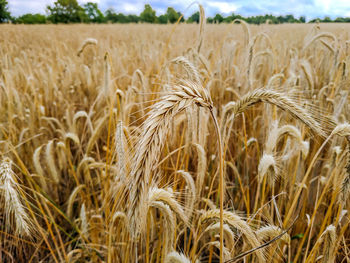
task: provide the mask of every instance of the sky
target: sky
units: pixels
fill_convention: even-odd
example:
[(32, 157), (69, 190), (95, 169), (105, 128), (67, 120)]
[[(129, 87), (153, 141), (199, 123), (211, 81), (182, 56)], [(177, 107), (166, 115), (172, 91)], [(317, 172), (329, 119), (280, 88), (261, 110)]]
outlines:
[[(308, 20), (316, 17), (323, 18), (327, 15), (333, 19), (337, 17), (350, 17), (350, 0), (260, 0), (196, 0), (205, 7), (206, 17), (213, 16), (217, 13), (227, 16), (233, 12), (244, 16), (263, 15), (267, 14), (280, 15), (292, 14), (296, 17), (305, 16)], [(166, 1), (162, 0), (130, 0), (126, 1), (116, 0), (77, 0), (81, 5), (87, 2), (93, 2), (98, 3), (100, 10), (105, 11), (109, 8), (113, 8), (117, 13), (121, 12), (125, 14), (140, 14), (143, 10), (145, 4), (150, 4), (156, 11), (157, 15), (164, 14), (169, 6), (173, 7), (182, 13), (187, 17), (198, 10), (198, 6), (194, 4), (188, 9), (189, 5), (195, 1), (191, 0), (170, 0)], [(10, 12), (14, 16), (18, 16), (27, 13), (40, 13), (45, 14), (46, 5), (52, 5), (56, 0), (8, 0)]]

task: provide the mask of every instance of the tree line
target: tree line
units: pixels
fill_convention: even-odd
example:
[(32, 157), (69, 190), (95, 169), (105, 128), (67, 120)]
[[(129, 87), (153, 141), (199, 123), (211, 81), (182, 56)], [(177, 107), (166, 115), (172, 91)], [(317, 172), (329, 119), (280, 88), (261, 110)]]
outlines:
[[(144, 5), (144, 10), (138, 15), (126, 15), (122, 13), (116, 13), (114, 9), (110, 8), (103, 13), (99, 8), (97, 3), (89, 2), (81, 6), (76, 0), (57, 0), (51, 6), (47, 6), (46, 11), (47, 15), (39, 14), (33, 14), (29, 13), (16, 17), (11, 16), (8, 8), (8, 4), (7, 0), (0, 0), (0, 23), (9, 22), (17, 24), (22, 24), (69, 23), (153, 23), (164, 24), (177, 22), (177, 21), (189, 23), (199, 23), (200, 17), (199, 11), (185, 19), (182, 14), (169, 6), (165, 14), (157, 16), (155, 10), (148, 4)], [(231, 23), (236, 19), (240, 19), (252, 24), (259, 24), (268, 23), (272, 24), (293, 23), (305, 23), (307, 19), (303, 16), (297, 18), (292, 15), (279, 16), (269, 15), (262, 15), (246, 17), (232, 13), (231, 15), (224, 17), (220, 14), (207, 18), (207, 23)], [(329, 16), (322, 19), (314, 19), (308, 22), (350, 22), (350, 18), (346, 17), (339, 17), (333, 20)]]

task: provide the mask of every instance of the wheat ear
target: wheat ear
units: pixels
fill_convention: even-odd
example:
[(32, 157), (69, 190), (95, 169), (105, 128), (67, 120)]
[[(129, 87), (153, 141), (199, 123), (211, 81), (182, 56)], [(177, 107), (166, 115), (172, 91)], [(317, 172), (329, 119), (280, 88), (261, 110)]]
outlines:
[(123, 129), (123, 125), (122, 121), (119, 121), (117, 125), (115, 137), (115, 142), (117, 155), (118, 161), (117, 165), (118, 169), (118, 179), (122, 180), (123, 181), (124, 180), (126, 176), (125, 153), (125, 142), (126, 140), (125, 135)]
[(34, 232), (33, 225), (31, 221), (21, 200), (20, 193), (21, 190), (19, 184), (15, 180), (15, 175), (11, 167), (11, 161), (8, 159), (4, 159), (0, 165), (0, 176), (1, 190), (4, 201), (5, 219), (7, 223), (9, 227), (14, 219), (15, 223), (15, 227), (17, 235), (25, 235), (30, 236)]
[[(260, 242), (258, 241), (257, 237), (251, 228), (246, 221), (244, 221), (241, 217), (236, 214), (232, 212), (224, 211), (223, 218), (224, 222), (233, 227), (237, 229), (243, 234), (246, 239), (246, 240), (254, 249), (254, 247), (258, 247), (260, 246)], [(220, 211), (217, 209), (213, 210), (206, 211), (200, 218), (200, 223), (204, 222), (205, 220), (216, 219), (220, 219)], [(265, 259), (263, 252), (260, 250), (255, 251), (255, 252), (259, 260), (259, 262), (266, 262)]]
[(329, 225), (326, 229), (322, 234), (324, 241), (324, 249), (325, 247), (323, 260), (322, 262), (326, 263), (330, 263), (335, 262), (335, 257), (336, 253), (335, 248), (337, 235), (336, 234), (336, 227), (333, 225)]
[[(273, 238), (276, 236), (280, 235), (283, 233), (283, 229), (273, 225), (269, 225), (262, 227), (256, 231), (257, 237), (260, 241), (262, 241)], [(291, 241), (290, 235), (287, 233), (285, 233), (281, 238), (281, 240), (287, 244), (289, 244)]]
[[(174, 116), (183, 111), (187, 108), (193, 105), (197, 105), (212, 110), (212, 101), (208, 92), (201, 86), (196, 83), (189, 81), (184, 81), (183, 84), (175, 85), (169, 94), (162, 97), (160, 101), (154, 104), (147, 118), (142, 127), (142, 131), (135, 149), (131, 171), (132, 185), (129, 196), (130, 202), (129, 217), (131, 220), (131, 232), (135, 237), (140, 233), (141, 227), (146, 222), (145, 211), (142, 211), (141, 200), (147, 200), (147, 196), (149, 191), (149, 185), (152, 179), (151, 175), (153, 171), (152, 167), (156, 167), (160, 152), (164, 144), (169, 127)], [(157, 181), (156, 175), (154, 180)]]
[(177, 252), (174, 251), (168, 254), (167, 255), (165, 259), (165, 263), (189, 263), (191, 262), (186, 256), (181, 253), (181, 254)]
[(98, 41), (96, 39), (92, 38), (89, 38), (85, 39), (85, 40), (77, 53), (78, 58), (84, 50), (88, 45), (97, 45)]
[(306, 125), (317, 134), (325, 137), (328, 133), (327, 127), (335, 127), (334, 121), (325, 117), (320, 117), (325, 123), (322, 125), (318, 122), (316, 117), (313, 117), (311, 113), (304, 108), (295, 100), (282, 93), (272, 90), (258, 89), (248, 93), (235, 103), (230, 105), (230, 109), (225, 111), (232, 113), (231, 120), (238, 114), (243, 112), (254, 105), (258, 103), (263, 102), (274, 105), (283, 110), (291, 114), (293, 117), (298, 119)]

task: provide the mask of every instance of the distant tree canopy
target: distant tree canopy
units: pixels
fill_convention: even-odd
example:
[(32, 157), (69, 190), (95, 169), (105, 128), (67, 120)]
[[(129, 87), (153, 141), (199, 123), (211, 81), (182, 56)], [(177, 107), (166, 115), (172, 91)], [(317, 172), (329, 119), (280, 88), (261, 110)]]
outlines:
[(182, 13), (181, 12), (177, 12), (174, 8), (170, 7), (168, 7), (166, 13), (162, 15), (159, 16), (157, 20), (158, 23), (163, 24), (171, 23), (175, 23), (180, 19), (179, 23), (180, 22), (184, 22), (185, 20)]
[(98, 4), (96, 3), (88, 2), (83, 6), (86, 16), (87, 22), (98, 23), (103, 23), (105, 19), (104, 15), (103, 14), (98, 7)]
[(58, 1), (54, 2), (54, 6), (47, 6), (47, 10), (49, 14), (47, 19), (53, 23), (79, 23), (88, 21), (88, 17), (86, 13), (84, 12), (85, 10), (78, 4), (77, 0), (56, 0)]
[(175, 9), (171, 7), (168, 7), (167, 10), (166, 14), (169, 22), (172, 23), (176, 23), (179, 18), (180, 18), (181, 14), (179, 14), (179, 13), (175, 11)]
[(210, 23), (222, 23), (224, 21), (224, 17), (220, 14), (216, 14), (214, 18), (210, 19), (212, 18), (208, 18), (207, 21)]
[(111, 23), (137, 23), (141, 20), (140, 19), (137, 15), (125, 15), (121, 13), (118, 14), (111, 8), (105, 12), (105, 21)]
[(140, 15), (140, 19), (142, 22), (151, 23), (155, 23), (157, 22), (156, 11), (152, 9), (152, 7), (148, 4), (146, 4), (144, 9), (142, 13)]
[(294, 17), (293, 15), (279, 16), (277, 17), (272, 15), (256, 16), (247, 17), (243, 17), (240, 15), (232, 13), (232, 14), (226, 17), (224, 17), (220, 14), (216, 14), (213, 19), (212, 17), (207, 18), (207, 22), (210, 23), (231, 23), (235, 20), (238, 19), (246, 21), (247, 23), (254, 24), (260, 24), (267, 23), (272, 24), (293, 23), (305, 23), (305, 17), (300, 17), (299, 19), (295, 18)]
[(188, 23), (192, 23), (194, 22), (199, 23), (200, 17), (200, 15), (198, 11), (196, 12), (189, 17), (187, 21)]
[(17, 19), (16, 17), (16, 21), (14, 21), (15, 23), (32, 24), (45, 24), (47, 21), (45, 16), (41, 14), (32, 14), (28, 13), (18, 17)]
[(0, 0), (0, 23), (6, 22), (10, 20), (11, 19), (10, 12), (8, 10), (8, 2), (5, 0)]
[[(176, 23), (180, 18), (179, 22), (194, 23), (199, 23), (200, 19), (200, 13), (196, 12), (190, 15), (186, 21), (181, 13), (177, 11), (172, 7), (168, 7), (165, 14), (157, 15), (155, 10), (148, 4), (144, 5), (144, 9), (139, 15), (133, 14), (126, 15), (122, 13), (116, 13), (114, 9), (110, 8), (103, 13), (99, 8), (97, 3), (88, 2), (81, 7), (77, 0), (56, 0), (51, 6), (47, 6), (47, 16), (40, 14), (25, 14), (18, 17), (11, 17), (8, 7), (8, 0), (0, 0), (0, 23), (8, 22), (30, 24), (57, 23), (144, 23), (157, 23), (161, 24)], [(213, 17), (207, 17), (207, 23), (231, 23), (236, 19), (240, 19), (252, 24), (260, 24), (267, 23), (271, 24), (294, 23), (306, 23), (305, 15), (297, 18), (290, 14), (282, 16), (275, 16), (270, 14), (246, 17), (233, 13), (225, 17), (221, 14), (217, 14)], [(318, 22), (323, 23), (329, 23), (333, 22), (342, 23), (350, 23), (350, 17), (339, 17), (333, 20), (327, 16), (322, 19), (317, 18), (308, 22), (313, 23)]]

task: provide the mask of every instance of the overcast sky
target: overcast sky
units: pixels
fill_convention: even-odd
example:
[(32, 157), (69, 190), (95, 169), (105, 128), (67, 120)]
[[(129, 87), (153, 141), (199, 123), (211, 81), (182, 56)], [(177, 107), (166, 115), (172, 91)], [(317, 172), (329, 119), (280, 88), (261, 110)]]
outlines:
[[(263, 0), (197, 0), (205, 7), (206, 16), (214, 16), (217, 12), (225, 16), (233, 12), (245, 16), (270, 14), (277, 15), (281, 15), (292, 14), (297, 17), (302, 16), (306, 16), (308, 20), (317, 17), (324, 18), (322, 17), (329, 16), (333, 19), (337, 17), (350, 17), (350, 0), (271, 0), (269, 1)], [(96, 2), (102, 11), (112, 8), (117, 12), (129, 14), (140, 14), (147, 2), (157, 11), (157, 15), (163, 14), (168, 6), (174, 7), (178, 11), (182, 12), (187, 17), (199, 9), (195, 4), (187, 12), (186, 9), (194, 0), (171, 0), (167, 1), (159, 0), (130, 0), (126, 1), (116, 0), (77, 0), (81, 4), (88, 2)], [(55, 0), (8, 0), (11, 14), (15, 16), (21, 15), (27, 13), (40, 13), (45, 14), (46, 5), (52, 5)]]

